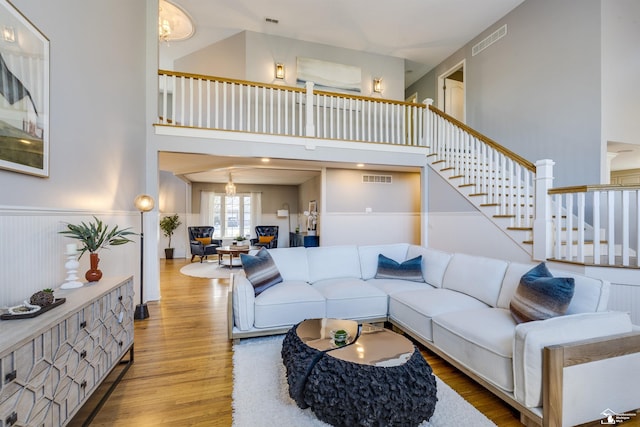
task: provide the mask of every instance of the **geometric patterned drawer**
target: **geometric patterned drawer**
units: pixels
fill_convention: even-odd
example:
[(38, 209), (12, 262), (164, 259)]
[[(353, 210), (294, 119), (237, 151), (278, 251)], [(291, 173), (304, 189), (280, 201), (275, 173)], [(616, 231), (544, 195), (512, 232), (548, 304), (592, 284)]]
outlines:
[[(74, 311), (59, 312), (52, 324), (44, 325), (44, 330), (14, 348), (2, 349), (0, 360), (0, 427), (25, 425), (34, 426), (61, 426), (68, 422), (100, 383), (123, 356), (133, 343), (133, 292), (132, 279), (114, 283), (106, 293), (97, 295), (94, 299), (84, 300), (79, 299), (79, 305)], [(77, 294), (72, 294), (61, 307), (73, 309), (69, 302)], [(55, 309), (38, 317), (43, 320)], [(24, 320), (11, 320), (16, 324)]]

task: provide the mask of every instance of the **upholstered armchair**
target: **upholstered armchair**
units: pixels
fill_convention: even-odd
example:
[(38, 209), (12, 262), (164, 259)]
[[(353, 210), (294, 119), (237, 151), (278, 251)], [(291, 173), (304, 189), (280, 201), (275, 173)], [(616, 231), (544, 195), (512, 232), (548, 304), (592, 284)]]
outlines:
[(192, 256), (191, 261), (193, 261), (196, 256), (200, 256), (200, 263), (210, 255), (217, 254), (216, 248), (222, 245), (222, 241), (218, 239), (213, 239), (214, 227), (210, 226), (194, 226), (188, 228), (191, 252)]
[(256, 238), (250, 240), (252, 246), (260, 246), (264, 247), (268, 249), (277, 248), (278, 238), (278, 233), (279, 227), (271, 225), (260, 225), (255, 227)]

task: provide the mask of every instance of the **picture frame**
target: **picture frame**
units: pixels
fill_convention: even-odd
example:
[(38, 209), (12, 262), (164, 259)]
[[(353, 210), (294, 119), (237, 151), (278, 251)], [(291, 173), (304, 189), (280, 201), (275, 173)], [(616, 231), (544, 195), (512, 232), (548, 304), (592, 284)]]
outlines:
[(310, 213), (313, 212), (317, 212), (317, 202), (314, 200), (313, 200), (309, 202), (309, 206), (308, 210)]
[(12, 171), (43, 177), (49, 177), (49, 67), (50, 44), (48, 38), (28, 19), (7, 0), (0, 0), (0, 168)]
[(307, 81), (313, 81), (316, 89), (327, 90), (349, 93), (360, 93), (362, 82), (362, 72), (360, 67), (337, 63), (310, 58), (302, 57), (297, 57), (297, 75), (296, 80), (297, 84), (304, 86)]

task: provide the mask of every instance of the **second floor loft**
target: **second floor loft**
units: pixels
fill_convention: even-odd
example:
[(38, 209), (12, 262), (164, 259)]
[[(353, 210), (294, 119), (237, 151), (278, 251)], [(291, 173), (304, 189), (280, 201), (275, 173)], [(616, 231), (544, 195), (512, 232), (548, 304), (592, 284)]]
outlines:
[(434, 107), (429, 99), (424, 103), (410, 103), (317, 90), (308, 82), (304, 88), (283, 86), (166, 71), (159, 71), (159, 110), (156, 133), (167, 129), (184, 130), (200, 129), (271, 136), (275, 138), (360, 143), (365, 150), (373, 144), (424, 150), (425, 164), (436, 171), (501, 229), (526, 249), (535, 260), (553, 260), (588, 265), (616, 266), (636, 268), (640, 267), (637, 254), (640, 249), (640, 186), (588, 184), (563, 188), (554, 188), (553, 159), (529, 161)]

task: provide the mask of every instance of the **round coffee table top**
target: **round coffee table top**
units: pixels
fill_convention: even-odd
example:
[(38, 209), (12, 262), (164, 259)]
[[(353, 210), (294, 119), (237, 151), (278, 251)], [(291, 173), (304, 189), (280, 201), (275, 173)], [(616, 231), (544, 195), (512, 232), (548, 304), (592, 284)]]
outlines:
[(380, 366), (396, 366), (404, 364), (414, 352), (414, 344), (406, 338), (387, 329), (369, 324), (363, 324), (360, 336), (354, 344), (341, 347), (335, 345), (333, 339), (333, 332), (340, 329), (347, 331), (348, 335), (347, 344), (352, 343), (357, 336), (358, 330), (358, 322), (350, 320), (324, 318), (322, 319), (309, 319), (302, 322), (296, 327), (296, 332), (301, 341), (306, 345), (317, 350), (323, 351), (333, 349), (326, 355), (342, 360), (363, 365)]
[(237, 245), (231, 245), (229, 246), (223, 246), (216, 248), (216, 252), (223, 254), (232, 254), (247, 253), (252, 250), (256, 250), (260, 248), (252, 246), (247, 245), (243, 246)]

